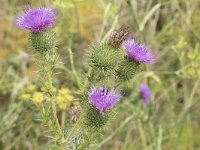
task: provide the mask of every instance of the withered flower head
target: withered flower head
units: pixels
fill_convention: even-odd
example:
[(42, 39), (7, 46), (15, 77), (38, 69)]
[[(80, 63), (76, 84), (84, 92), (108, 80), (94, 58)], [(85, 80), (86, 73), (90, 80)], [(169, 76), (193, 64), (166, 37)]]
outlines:
[(123, 26), (121, 27), (117, 30), (113, 31), (108, 41), (108, 45), (109, 44), (115, 48), (119, 48), (124, 41), (129, 37), (129, 31), (128, 27)]

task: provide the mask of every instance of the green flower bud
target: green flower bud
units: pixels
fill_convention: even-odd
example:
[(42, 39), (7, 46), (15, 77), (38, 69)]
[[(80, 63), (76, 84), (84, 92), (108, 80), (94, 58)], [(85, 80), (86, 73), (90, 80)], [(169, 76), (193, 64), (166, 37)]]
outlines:
[(54, 48), (55, 48), (55, 32), (51, 30), (45, 30), (47, 31), (39, 32), (31, 32), (31, 36), (30, 37), (31, 41), (31, 45), (33, 48), (34, 49), (37, 51), (42, 53), (50, 50)]
[(141, 65), (137, 62), (133, 61), (129, 58), (126, 55), (125, 57), (122, 63), (121, 63), (116, 71), (116, 74), (120, 80), (124, 80), (124, 81), (132, 79), (139, 70), (140, 66)]
[(119, 63), (123, 60), (123, 56), (122, 52), (118, 51), (111, 46), (106, 43), (101, 43), (92, 47), (92, 51), (90, 55), (91, 63), (92, 61), (92, 66), (96, 67), (105, 71), (110, 71), (115, 69)]

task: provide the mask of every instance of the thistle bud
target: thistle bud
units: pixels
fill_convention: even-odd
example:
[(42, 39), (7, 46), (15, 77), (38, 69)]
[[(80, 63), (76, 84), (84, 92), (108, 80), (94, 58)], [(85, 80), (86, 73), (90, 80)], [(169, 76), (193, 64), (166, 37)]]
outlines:
[(112, 47), (106, 43), (100, 43), (100, 44), (93, 46), (92, 49), (90, 56), (91, 61), (93, 66), (97, 68), (101, 69), (105, 71), (109, 71), (114, 70), (117, 66), (123, 59), (123, 53), (119, 51), (117, 51)]
[(52, 49), (55, 48), (55, 32), (51, 30), (45, 30), (47, 31), (39, 32), (31, 32), (30, 38), (31, 42), (31, 45), (33, 49), (42, 53)]
[(121, 63), (116, 71), (116, 76), (117, 74), (118, 78), (124, 81), (132, 79), (139, 70), (140, 64), (137, 62), (132, 61), (129, 57), (125, 56), (125, 57), (122, 63)]
[(119, 48), (123, 42), (127, 39), (129, 35), (129, 31), (127, 27), (122, 26), (120, 29), (113, 31), (108, 41), (108, 44), (115, 48)]

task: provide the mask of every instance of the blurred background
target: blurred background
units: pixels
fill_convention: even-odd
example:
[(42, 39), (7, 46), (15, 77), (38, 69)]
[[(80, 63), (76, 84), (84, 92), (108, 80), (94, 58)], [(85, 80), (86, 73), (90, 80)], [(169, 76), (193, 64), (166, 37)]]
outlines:
[[(23, 8), (29, 3), (36, 7), (46, 4), (48, 6), (52, 4), (55, 5), (58, 11), (58, 21), (55, 28), (57, 34), (58, 50), (63, 64), (57, 67), (58, 74), (55, 78), (54, 82), (57, 88), (66, 87), (72, 91), (75, 97), (78, 90), (76, 83), (77, 77), (82, 82), (87, 71), (88, 67), (87, 53), (90, 45), (94, 43), (107, 40), (112, 31), (123, 25), (128, 26), (133, 36), (138, 40), (145, 43), (157, 55), (158, 61), (155, 65), (148, 66), (132, 80), (123, 84), (124, 98), (120, 104), (117, 117), (105, 130), (98, 140), (103, 150), (139, 150), (143, 149), (152, 150), (167, 150), (171, 149), (184, 150), (200, 150), (200, 144), (200, 81), (200, 0), (54, 0), (50, 1), (32, 0), (1, 0), (0, 3), (0, 149), (5, 150), (15, 149), (20, 150), (48, 149), (47, 147), (51, 144), (48, 139), (51, 138), (43, 134), (45, 127), (37, 120), (38, 116), (33, 106), (24, 102), (27, 97), (41, 91), (41, 86), (38, 80), (36, 64), (32, 60), (34, 53), (29, 47), (28, 31), (24, 31), (16, 28), (13, 23), (14, 18), (16, 13), (23, 12)], [(152, 93), (152, 100), (150, 106), (145, 106), (139, 96), (139, 86), (141, 82), (147, 83), (151, 89)], [(70, 108), (67, 108), (68, 116), (70, 119)]]

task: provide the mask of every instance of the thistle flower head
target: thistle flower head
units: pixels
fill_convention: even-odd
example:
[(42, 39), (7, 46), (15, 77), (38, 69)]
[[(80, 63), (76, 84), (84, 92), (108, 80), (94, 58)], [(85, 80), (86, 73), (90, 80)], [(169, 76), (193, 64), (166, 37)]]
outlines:
[(140, 96), (143, 100), (146, 105), (148, 105), (151, 101), (151, 91), (149, 87), (147, 87), (149, 86), (143, 83), (141, 83), (140, 88)]
[(113, 89), (109, 91), (108, 90), (106, 87), (100, 87), (98, 88), (93, 88), (89, 94), (90, 104), (96, 108), (103, 117), (106, 112), (107, 112), (121, 99), (121, 95), (115, 92), (114, 89)]
[(32, 31), (33, 32), (41, 32), (45, 30), (53, 27), (55, 23), (57, 16), (55, 10), (54, 10), (51, 8), (43, 8), (45, 7), (39, 8), (33, 8), (29, 7), (25, 12), (24, 14), (20, 16), (15, 19), (16, 26), (23, 29), (27, 29)]
[(156, 58), (155, 55), (150, 52), (150, 50), (143, 45), (142, 45), (137, 42), (132, 40), (128, 40), (125, 44), (125, 49), (129, 57), (134, 61), (146, 64), (151, 64), (156, 62)]

